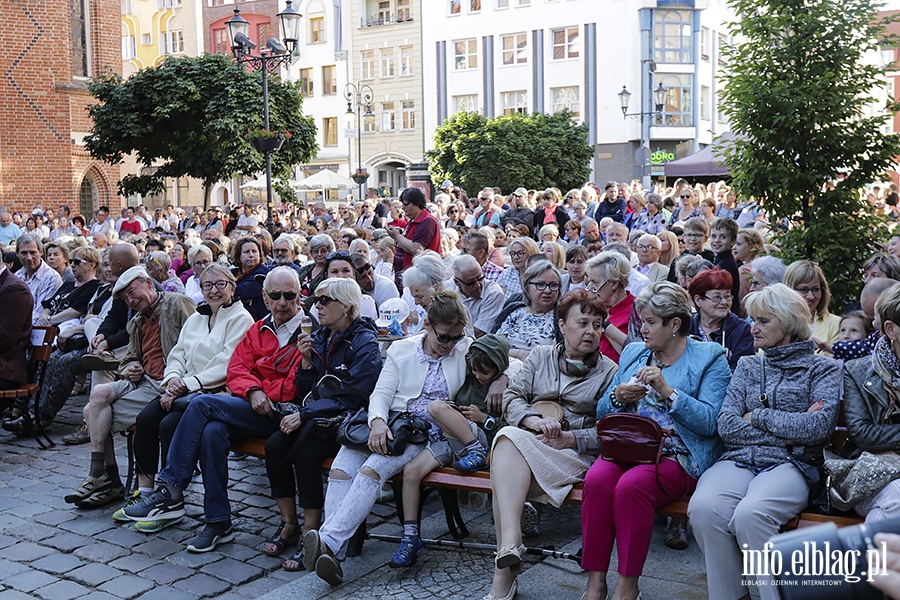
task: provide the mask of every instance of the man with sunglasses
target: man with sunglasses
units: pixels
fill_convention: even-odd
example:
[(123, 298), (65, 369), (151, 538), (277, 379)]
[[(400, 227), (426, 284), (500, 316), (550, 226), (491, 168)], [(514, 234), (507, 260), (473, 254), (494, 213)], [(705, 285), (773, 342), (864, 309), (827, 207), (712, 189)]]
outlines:
[(478, 338), (490, 332), (495, 321), (503, 309), (505, 302), (505, 295), (503, 289), (495, 282), (486, 280), (481, 266), (473, 256), (464, 253), (453, 262), (453, 281), (445, 284), (445, 288), (458, 291), (469, 316), (466, 333), (469, 337)]
[(392, 298), (400, 298), (399, 293), (393, 281), (386, 277), (375, 272), (367, 256), (361, 253), (355, 253), (350, 256), (351, 263), (355, 273), (356, 279), (363, 293), (368, 295), (373, 298), (378, 309), (380, 309), (383, 303)]
[(203, 473), (205, 529), (198, 537), (188, 541), (187, 551), (206, 552), (234, 538), (227, 492), (228, 476), (227, 456), (232, 436), (268, 437), (278, 429), (282, 417), (277, 408), (280, 403), (295, 401), (295, 373), (303, 358), (300, 348), (309, 346), (310, 336), (301, 332), (301, 322), (304, 314), (300, 307), (300, 282), (297, 273), (288, 267), (277, 267), (267, 274), (263, 284), (263, 299), (271, 314), (252, 325), (235, 350), (228, 364), (227, 387), (232, 395), (202, 394), (190, 402), (172, 440), (165, 467), (158, 475), (159, 487), (141, 502), (124, 508), (124, 514), (134, 521), (143, 521), (178, 518), (184, 514), (184, 491), (189, 483), (198, 459)]

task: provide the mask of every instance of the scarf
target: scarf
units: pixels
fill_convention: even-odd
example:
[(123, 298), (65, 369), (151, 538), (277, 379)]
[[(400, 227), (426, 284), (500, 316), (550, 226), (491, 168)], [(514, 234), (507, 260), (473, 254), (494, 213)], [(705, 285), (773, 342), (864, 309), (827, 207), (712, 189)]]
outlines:
[(883, 422), (891, 422), (893, 416), (900, 411), (900, 362), (893, 350), (886, 334), (877, 341), (873, 355), (873, 366), (875, 373), (881, 377), (883, 386), (889, 398), (889, 403), (882, 418)]
[(595, 351), (583, 358), (583, 360), (573, 360), (566, 357), (563, 344), (559, 344), (558, 365), (562, 374), (572, 377), (584, 378), (596, 367), (599, 361), (599, 351)]

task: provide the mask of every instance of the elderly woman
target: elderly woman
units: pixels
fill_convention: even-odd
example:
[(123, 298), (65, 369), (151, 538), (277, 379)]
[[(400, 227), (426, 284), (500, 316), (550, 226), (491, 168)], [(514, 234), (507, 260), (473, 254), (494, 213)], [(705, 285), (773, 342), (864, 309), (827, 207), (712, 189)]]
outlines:
[(262, 283), (257, 280), (257, 276), (265, 276), (269, 270), (265, 263), (265, 256), (262, 243), (254, 237), (244, 237), (239, 239), (233, 244), (230, 257), (233, 267), (232, 271), (236, 278), (236, 288), (234, 294), (244, 305), (255, 321), (264, 318), (269, 312), (262, 298)]
[(646, 203), (647, 215), (646, 224), (641, 229), (652, 235), (657, 235), (667, 230), (667, 214), (662, 210), (663, 206), (661, 195), (651, 192), (646, 195)]
[(761, 235), (754, 229), (749, 229), (745, 228), (738, 231), (732, 250), (732, 254), (739, 267), (740, 284), (739, 297), (740, 302), (750, 291), (750, 283), (752, 279), (751, 264), (758, 256), (764, 252), (764, 241)]
[(432, 251), (422, 251), (413, 258), (413, 265), (403, 273), (403, 281), (404, 287), (402, 298), (409, 305), (410, 313), (409, 333), (417, 333), (422, 329), (426, 312), (428, 311), (433, 296), (443, 289), (443, 284), (449, 277), (449, 273), (439, 255)]
[(646, 276), (653, 282), (666, 280), (668, 273), (668, 267), (660, 263), (660, 257), (662, 242), (656, 235), (644, 234), (638, 238), (636, 249), (639, 264), (636, 270)]
[[(144, 406), (135, 421), (134, 451), (138, 488), (125, 506), (141, 503), (153, 491), (155, 476), (160, 466), (164, 467), (169, 447), (177, 427), (189, 402), (200, 393), (218, 393), (224, 389), (228, 364), (235, 349), (253, 322), (253, 318), (241, 302), (234, 297), (236, 282), (234, 275), (225, 266), (213, 264), (203, 270), (199, 280), (204, 300), (183, 325), (176, 344), (168, 356), (161, 386), (164, 393)], [(135, 523), (134, 528), (138, 531), (149, 533), (159, 531), (179, 519), (152, 519)], [(130, 522), (122, 507), (111, 516), (116, 522)]]
[(607, 460), (597, 460), (585, 476), (582, 511), (583, 550), (582, 565), (589, 573), (586, 600), (601, 600), (607, 598), (607, 576), (614, 542), (618, 550), (618, 578), (612, 598), (628, 599), (639, 598), (638, 585), (649, 548), (656, 508), (691, 492), (702, 472), (714, 462), (717, 450), (716, 419), (731, 375), (723, 349), (717, 344), (696, 341), (688, 336), (691, 314), (690, 299), (683, 289), (669, 282), (656, 282), (644, 289), (637, 298), (636, 305), (642, 320), (641, 332), (645, 342), (628, 345), (619, 362), (619, 369), (608, 389), (600, 396), (596, 411), (598, 421), (608, 414), (631, 413), (651, 419), (669, 433), (658, 465), (627, 465)]
[(185, 289), (184, 285), (171, 269), (171, 259), (167, 253), (163, 251), (154, 251), (147, 254), (144, 263), (148, 273), (154, 280), (161, 284), (163, 290), (169, 292), (184, 293)]
[(309, 239), (309, 254), (312, 261), (304, 265), (299, 273), (301, 284), (301, 293), (305, 298), (306, 307), (312, 306), (312, 298), (317, 287), (327, 276), (326, 270), (327, 256), (336, 250), (334, 241), (328, 234), (320, 233)]
[(498, 285), (505, 290), (505, 296), (507, 300), (516, 295), (522, 293), (523, 289), (521, 283), (523, 275), (527, 267), (527, 261), (529, 257), (541, 253), (540, 248), (535, 241), (528, 237), (518, 237), (508, 244), (508, 253), (512, 266), (506, 268), (497, 281)]
[(564, 295), (570, 291), (584, 288), (587, 282), (585, 267), (588, 257), (587, 249), (583, 246), (579, 245), (573, 245), (566, 251), (565, 258), (565, 271), (563, 275), (561, 295)]
[(203, 294), (200, 285), (200, 277), (205, 269), (214, 263), (213, 251), (207, 246), (203, 244), (199, 244), (192, 247), (188, 252), (188, 262), (191, 267), (191, 274), (185, 282), (185, 289), (184, 293), (194, 301), (198, 303), (204, 300)]
[(65, 244), (61, 243), (51, 242), (44, 247), (44, 258), (48, 265), (61, 276), (64, 284), (74, 284), (75, 280), (74, 273), (69, 263), (69, 247)]
[(787, 268), (784, 274), (784, 283), (796, 291), (805, 299), (811, 315), (812, 339), (817, 343), (817, 352), (825, 352), (837, 339), (840, 332), (840, 316), (829, 313), (830, 292), (826, 278), (821, 268), (816, 263), (806, 260), (792, 262)]
[[(271, 489), (282, 521), (275, 533), (264, 545), (263, 551), (270, 556), (280, 555), (288, 545), (300, 537), (295, 497), (299, 490), (299, 504), (303, 511), (303, 532), (318, 529), (322, 523), (324, 500), (321, 467), (322, 460), (336, 455), (340, 448), (334, 426), (320, 427), (317, 423), (366, 405), (381, 371), (382, 361), (376, 337), (378, 331), (371, 319), (360, 315), (361, 290), (354, 280), (328, 278), (317, 287), (315, 295), (320, 327), (310, 336), (305, 336), (298, 342), (303, 358), (296, 374), (296, 403), (282, 419), (281, 430), (272, 434), (266, 445), (266, 467)], [(328, 397), (308, 402), (303, 401), (325, 374), (336, 375), (340, 380), (340, 392)], [(302, 569), (302, 543), (283, 565), (284, 570), (295, 571)]]
[(582, 234), (582, 225), (578, 220), (573, 218), (573, 219), (567, 222), (564, 228), (564, 234), (563, 241), (570, 246), (579, 242)]
[(319, 529), (306, 531), (303, 540), (303, 562), (306, 569), (332, 585), (340, 584), (343, 577), (340, 561), (345, 558), (349, 540), (367, 517), (378, 496), (380, 487), (426, 449), (426, 445), (408, 444), (402, 454), (396, 456), (389, 454), (388, 441), (393, 437), (387, 423), (391, 414), (407, 410), (431, 424), (429, 432), (430, 441), (437, 441), (438, 431), (428, 410), (429, 404), (436, 400), (453, 401), (464, 381), (466, 370), (465, 358), (471, 339), (464, 336), (468, 318), (466, 310), (456, 292), (437, 292), (430, 303), (424, 333), (394, 343), (388, 350), (384, 366), (369, 400), (368, 418), (371, 429), (367, 452), (342, 446), (332, 464), (325, 499), (325, 521)]
[[(822, 449), (833, 433), (840, 394), (840, 367), (838, 362), (814, 354), (815, 346), (809, 338), (811, 317), (807, 303), (799, 294), (782, 284), (774, 284), (747, 296), (745, 304), (753, 323), (754, 346), (763, 354), (742, 359), (734, 373), (718, 418), (718, 431), (726, 450), (700, 480), (690, 502), (688, 512), (695, 536), (706, 558), (709, 598), (749, 598), (748, 576), (742, 569), (744, 551), (762, 551), (766, 542), (808, 504), (809, 484), (820, 477), (814, 463), (821, 459)], [(779, 598), (776, 588), (770, 577), (756, 577), (761, 598), (767, 600)]]
[(630, 261), (618, 252), (604, 251), (586, 262), (587, 283), (586, 289), (597, 296), (601, 303), (607, 308), (608, 319), (604, 326), (599, 346), (600, 352), (617, 363), (630, 333), (632, 338), (635, 338), (634, 331), (629, 331), (629, 325), (635, 321), (631, 318), (634, 298), (627, 290), (631, 273)]
[(559, 297), (562, 284), (562, 277), (559, 271), (546, 260), (541, 260), (527, 268), (523, 276), (524, 304), (507, 315), (496, 333), (507, 335), (510, 346), (510, 356), (522, 360), (526, 359), (533, 348), (540, 345), (547, 345), (555, 343), (557, 338), (554, 326), (556, 320), (555, 309)]
[[(486, 598), (492, 600), (511, 599), (517, 594), (516, 574), (523, 557), (521, 522), (524, 503), (529, 499), (558, 507), (562, 504), (574, 484), (580, 481), (599, 451), (595, 422), (595, 400), (609, 384), (616, 370), (614, 363), (596, 350), (606, 316), (606, 310), (595, 296), (584, 290), (576, 290), (563, 297), (557, 310), (563, 343), (536, 346), (503, 396), (503, 417), (510, 425), (497, 432), (491, 455), (493, 507), (498, 549), (491, 592)], [(560, 421), (543, 415), (532, 406), (539, 401), (557, 402), (561, 405), (570, 430), (562, 431)]]
[(691, 318), (690, 334), (705, 342), (719, 343), (726, 350), (726, 357), (733, 373), (741, 356), (752, 356), (755, 352), (749, 323), (736, 315), (730, 310), (732, 299), (732, 275), (726, 271), (717, 268), (704, 271), (693, 277), (688, 289), (690, 297), (697, 310)]
[(751, 277), (749, 286), (750, 292), (759, 291), (768, 286), (783, 281), (787, 266), (779, 259), (773, 256), (763, 255), (753, 260), (750, 266)]

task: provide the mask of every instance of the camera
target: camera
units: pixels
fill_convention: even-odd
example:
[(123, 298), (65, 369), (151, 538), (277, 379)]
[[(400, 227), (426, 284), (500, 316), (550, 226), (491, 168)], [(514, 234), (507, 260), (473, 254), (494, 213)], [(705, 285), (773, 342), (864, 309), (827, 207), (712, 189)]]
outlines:
[(745, 551), (745, 573), (747, 569), (747, 554), (759, 553), (749, 561), (760, 565), (762, 560), (768, 561), (769, 573), (773, 577), (781, 600), (829, 600), (833, 599), (878, 600), (885, 598), (883, 593), (870, 585), (873, 575), (884, 573), (886, 568), (885, 548), (875, 545), (874, 537), (878, 532), (900, 533), (900, 517), (873, 523), (865, 523), (840, 529), (832, 522), (786, 533), (773, 537), (763, 550)]

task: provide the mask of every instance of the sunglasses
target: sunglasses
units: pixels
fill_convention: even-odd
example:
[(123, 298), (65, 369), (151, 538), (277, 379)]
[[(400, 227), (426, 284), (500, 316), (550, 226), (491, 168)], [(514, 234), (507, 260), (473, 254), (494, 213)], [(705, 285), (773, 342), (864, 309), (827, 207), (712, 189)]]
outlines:
[(472, 286), (484, 280), (486, 278), (482, 275), (478, 277), (469, 281), (463, 281), (457, 277), (454, 277), (454, 279), (458, 284), (466, 286)]
[(461, 334), (457, 336), (452, 336), (444, 334), (439, 334), (434, 330), (434, 334), (438, 342), (442, 344), (456, 343), (465, 337), (465, 333)]
[(285, 292), (277, 291), (274, 292), (266, 291), (266, 293), (271, 300), (275, 301), (279, 301), (282, 297), (289, 301), (294, 300), (297, 296), (299, 292), (289, 291)]
[(314, 304), (318, 304), (324, 307), (333, 302), (337, 302), (337, 300), (333, 298), (326, 296), (316, 296), (312, 299)]
[(372, 270), (372, 268), (371, 264), (366, 264), (358, 268), (354, 269), (357, 275), (361, 276)]
[(330, 260), (339, 259), (348, 260), (350, 257), (350, 253), (345, 250), (334, 251), (330, 253), (326, 256), (326, 260)]
[(680, 197), (681, 199), (685, 199), (692, 198), (692, 196), (690, 195), (681, 195)]
[(89, 261), (78, 259), (72, 259), (70, 262), (71, 265), (76, 267), (85, 262), (89, 262)]

